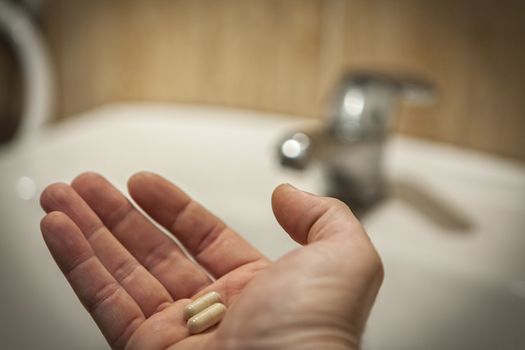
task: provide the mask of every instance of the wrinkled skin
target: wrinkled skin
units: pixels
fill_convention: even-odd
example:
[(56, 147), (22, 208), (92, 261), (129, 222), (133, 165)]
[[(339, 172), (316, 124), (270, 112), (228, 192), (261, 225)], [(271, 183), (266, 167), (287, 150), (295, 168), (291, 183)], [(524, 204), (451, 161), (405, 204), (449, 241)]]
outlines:
[[(85, 173), (76, 178), (70, 185), (58, 183), (48, 186), (41, 196), (41, 205), (48, 214), (42, 219), (41, 228), (47, 246), (84, 306), (94, 319), (113, 349), (356, 349), (383, 277), (382, 263), (364, 230), (348, 208), (341, 202), (300, 191), (289, 185), (276, 187), (272, 197), (272, 206), (277, 220), (293, 239), (303, 245), (274, 262), (270, 261), (241, 237), (170, 182), (153, 173), (140, 173), (133, 176), (128, 183), (130, 195), (148, 216), (167, 229), (195, 260), (189, 259), (177, 244), (160, 230), (113, 186), (101, 176), (93, 173)], [(197, 335), (189, 335), (182, 316), (182, 309), (193, 298), (212, 290), (219, 292), (228, 308), (227, 314), (219, 325)]]

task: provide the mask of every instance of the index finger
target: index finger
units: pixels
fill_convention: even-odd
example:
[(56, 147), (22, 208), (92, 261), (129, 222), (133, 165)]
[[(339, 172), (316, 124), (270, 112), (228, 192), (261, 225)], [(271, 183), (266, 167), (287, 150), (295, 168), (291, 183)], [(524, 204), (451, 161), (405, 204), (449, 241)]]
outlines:
[(220, 220), (174, 185), (165, 179), (153, 173), (142, 172), (135, 175), (131, 178), (128, 184), (130, 194), (139, 206), (155, 220), (171, 232), (197, 261), (201, 265), (212, 275), (217, 278), (241, 266), (251, 263), (268, 260), (261, 253), (243, 238), (227, 226)]

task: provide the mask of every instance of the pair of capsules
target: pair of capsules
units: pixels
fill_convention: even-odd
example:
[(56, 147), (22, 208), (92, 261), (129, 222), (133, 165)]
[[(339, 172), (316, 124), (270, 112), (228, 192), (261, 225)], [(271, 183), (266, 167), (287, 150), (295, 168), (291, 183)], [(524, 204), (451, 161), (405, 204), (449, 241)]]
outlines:
[(187, 327), (190, 334), (195, 334), (200, 333), (215, 325), (221, 321), (226, 312), (226, 306), (221, 303), (221, 298), (219, 293), (212, 291), (200, 297), (193, 301), (184, 308), (183, 313), (184, 318), (187, 322)]

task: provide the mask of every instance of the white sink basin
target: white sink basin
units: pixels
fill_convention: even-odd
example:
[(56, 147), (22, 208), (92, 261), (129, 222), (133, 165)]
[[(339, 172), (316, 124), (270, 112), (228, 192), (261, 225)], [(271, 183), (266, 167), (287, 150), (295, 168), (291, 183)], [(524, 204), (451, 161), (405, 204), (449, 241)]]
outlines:
[[(168, 177), (221, 217), (271, 258), (277, 258), (295, 246), (273, 219), (270, 204), (271, 191), (280, 182), (291, 182), (301, 188), (314, 192), (324, 192), (321, 170), (314, 166), (304, 173), (282, 169), (276, 161), (276, 143), (285, 132), (304, 125), (305, 120), (248, 111), (196, 107), (129, 104), (103, 107), (44, 130), (29, 142), (19, 143), (0, 151), (0, 226), (0, 276), (3, 282), (0, 291), (0, 348), (98, 349), (107, 348), (105, 342), (54, 264), (39, 234), (39, 221), (43, 214), (38, 205), (38, 194), (48, 183), (59, 181), (69, 181), (80, 172), (90, 170), (102, 173), (124, 190), (126, 179), (137, 170), (150, 170)], [(446, 228), (407, 200), (406, 191), (399, 191), (364, 218), (365, 225), (383, 257), (386, 271), (385, 283), (372, 314), (363, 345), (364, 349), (460, 349), (464, 348), (493, 349), (492, 340), (503, 348), (515, 349), (525, 347), (525, 244), (525, 165), (450, 147), (396, 136), (387, 145), (386, 170), (390, 181), (422, 189), (452, 213), (452, 222), (461, 220), (463, 230)]]

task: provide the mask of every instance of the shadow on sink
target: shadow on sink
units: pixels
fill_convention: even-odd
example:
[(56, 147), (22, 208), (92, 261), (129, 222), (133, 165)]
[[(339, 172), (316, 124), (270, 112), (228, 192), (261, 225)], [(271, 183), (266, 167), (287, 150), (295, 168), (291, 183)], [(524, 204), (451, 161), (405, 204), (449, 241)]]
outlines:
[(399, 199), (440, 227), (446, 230), (446, 232), (463, 233), (471, 233), (474, 225), (467, 215), (463, 213), (460, 209), (445, 199), (423, 187), (415, 182), (409, 182), (405, 180), (398, 180), (390, 184), (389, 189), (389, 197)]

